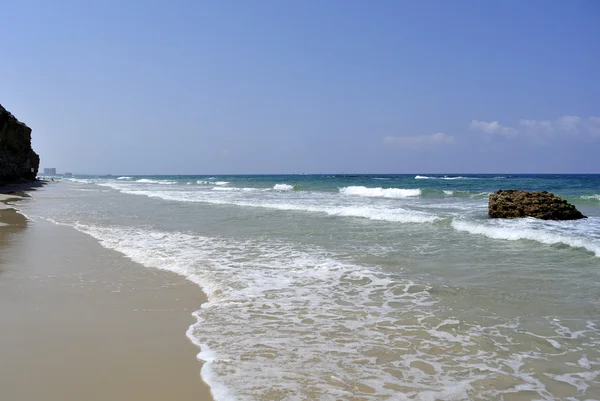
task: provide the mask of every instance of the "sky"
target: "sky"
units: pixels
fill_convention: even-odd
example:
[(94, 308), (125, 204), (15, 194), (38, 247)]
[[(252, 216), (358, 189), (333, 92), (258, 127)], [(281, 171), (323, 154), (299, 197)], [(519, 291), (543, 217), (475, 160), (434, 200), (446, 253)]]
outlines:
[(33, 148), (41, 155), (41, 167), (56, 167), (59, 172), (106, 174), (407, 173), (600, 173), (600, 2), (594, 0), (462, 1), (342, 0), (132, 1), (18, 0), (1, 4), (0, 103), (33, 129)]

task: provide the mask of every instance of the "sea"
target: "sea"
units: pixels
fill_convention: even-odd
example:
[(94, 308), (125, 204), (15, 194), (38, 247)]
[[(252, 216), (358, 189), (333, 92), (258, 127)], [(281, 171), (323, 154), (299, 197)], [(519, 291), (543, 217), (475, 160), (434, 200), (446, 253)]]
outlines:
[[(73, 176), (32, 193), (38, 201), (17, 205), (29, 218), (73, 227), (147, 268), (167, 270), (186, 277), (209, 297), (193, 314), (195, 322), (185, 333), (198, 348), (198, 368), (217, 401), (257, 400), (600, 400), (600, 175), (364, 175), (332, 174), (324, 175)], [(589, 219), (557, 222), (532, 219), (491, 219), (486, 215), (489, 194), (500, 189), (548, 190), (570, 201)]]

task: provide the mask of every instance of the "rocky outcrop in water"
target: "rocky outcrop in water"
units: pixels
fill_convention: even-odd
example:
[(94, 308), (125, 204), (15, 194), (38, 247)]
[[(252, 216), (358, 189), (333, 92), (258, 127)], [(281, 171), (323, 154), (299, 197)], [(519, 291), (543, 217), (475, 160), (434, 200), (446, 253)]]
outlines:
[(0, 183), (8, 183), (35, 180), (39, 166), (39, 157), (33, 150), (31, 146), (31, 129), (26, 125), (18, 120), (0, 104)]
[(573, 206), (566, 201), (546, 191), (530, 192), (519, 190), (500, 190), (490, 195), (489, 199), (488, 212), (489, 216), (493, 218), (508, 218), (531, 217), (547, 220), (571, 220), (587, 218)]

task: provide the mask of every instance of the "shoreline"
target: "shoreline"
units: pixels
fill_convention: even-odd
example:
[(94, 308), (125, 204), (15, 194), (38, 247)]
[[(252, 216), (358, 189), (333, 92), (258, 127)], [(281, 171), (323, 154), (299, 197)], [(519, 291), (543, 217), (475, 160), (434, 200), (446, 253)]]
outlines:
[(144, 399), (150, 401), (170, 399), (208, 401), (213, 400), (210, 390), (200, 375), (203, 364), (195, 356), (201, 351), (185, 336), (189, 326), (196, 323), (192, 314), (207, 299), (199, 287), (174, 273), (146, 268), (116, 252), (102, 247), (95, 239), (72, 228), (41, 221), (32, 221), (16, 211), (10, 203), (28, 201), (27, 185), (0, 186), (0, 315), (4, 316), (0, 346), (3, 350), (3, 363), (0, 367), (0, 387), (6, 400), (42, 399), (52, 401)]

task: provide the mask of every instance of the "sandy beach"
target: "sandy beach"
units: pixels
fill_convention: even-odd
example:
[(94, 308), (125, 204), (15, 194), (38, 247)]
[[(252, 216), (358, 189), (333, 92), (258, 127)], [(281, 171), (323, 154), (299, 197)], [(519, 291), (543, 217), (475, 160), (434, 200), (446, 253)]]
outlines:
[[(191, 314), (205, 299), (197, 286), (174, 274), (145, 268), (115, 252), (103, 248), (96, 240), (69, 227), (38, 221), (29, 221), (4, 203), (16, 195), (1, 195), (0, 208), (0, 313), (2, 317), (0, 343), (0, 385), (3, 401), (43, 400), (47, 401), (92, 400), (211, 400), (210, 391), (200, 378), (201, 363), (194, 358), (198, 350), (186, 337), (186, 330), (194, 320)], [(21, 202), (31, 202), (36, 200), (26, 199)]]

